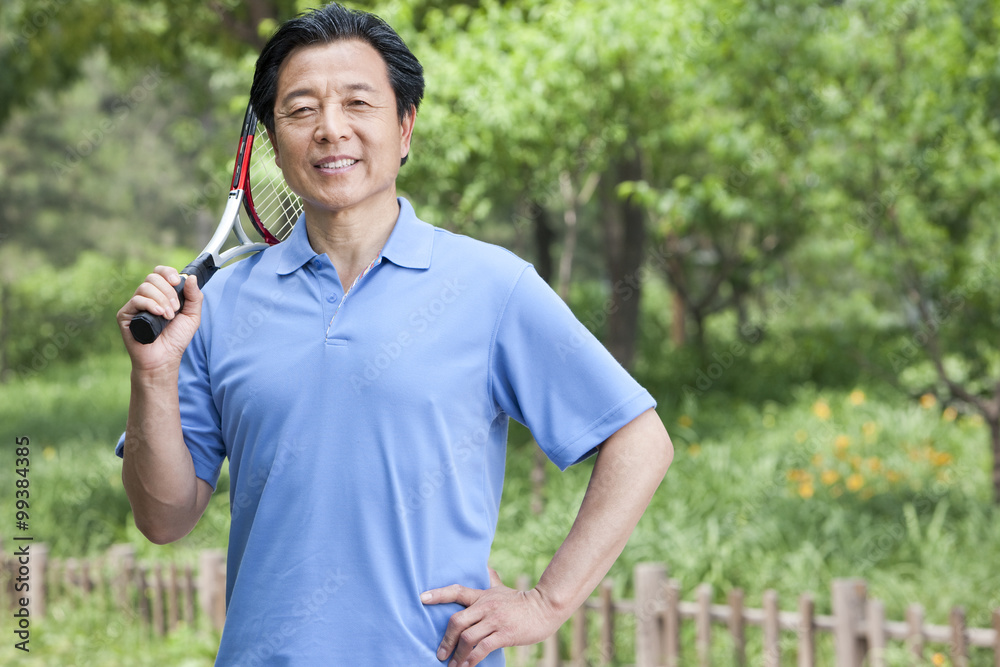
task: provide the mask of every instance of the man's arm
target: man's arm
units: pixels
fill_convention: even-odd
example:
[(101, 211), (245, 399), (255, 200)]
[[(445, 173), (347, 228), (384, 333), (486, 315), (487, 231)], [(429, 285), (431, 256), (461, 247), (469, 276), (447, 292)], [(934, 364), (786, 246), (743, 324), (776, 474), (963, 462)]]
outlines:
[(491, 571), (491, 588), (484, 590), (470, 589), (458, 584), (425, 592), (420, 599), (426, 604), (457, 602), (468, 607), (451, 617), (438, 653), (439, 660), (453, 654), (450, 666), (473, 667), (492, 651), (505, 647), (536, 643), (551, 635), (586, 599), (597, 586), (620, 554), (673, 459), (672, 443), (655, 411), (648, 410), (607, 439), (600, 448), (588, 488), (573, 526), (534, 589), (522, 593), (502, 585), (495, 573)]
[[(178, 391), (178, 376), (181, 358), (200, 322), (201, 294), (194, 279), (185, 283), (185, 303), (181, 312), (175, 312), (178, 305), (172, 286), (180, 281), (176, 270), (158, 266), (120, 311), (117, 317), (125, 345), (132, 361), (130, 405), (124, 443), (122, 478), (137, 527), (152, 542), (161, 544), (177, 540), (190, 532), (206, 508), (212, 493), (212, 486), (195, 476), (193, 461), (182, 436)], [(134, 315), (144, 309), (172, 320), (155, 342), (142, 346), (132, 338), (128, 325)]]

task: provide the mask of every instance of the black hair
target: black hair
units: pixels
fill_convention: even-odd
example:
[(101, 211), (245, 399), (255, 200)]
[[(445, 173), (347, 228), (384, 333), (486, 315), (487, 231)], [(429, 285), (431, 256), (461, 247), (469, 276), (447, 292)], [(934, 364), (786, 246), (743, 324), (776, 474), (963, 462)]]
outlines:
[(379, 52), (387, 67), (389, 80), (396, 98), (397, 112), (400, 122), (410, 113), (415, 113), (423, 96), (424, 82), (422, 66), (393, 28), (380, 18), (370, 13), (346, 8), (337, 3), (332, 3), (302, 14), (282, 24), (269, 40), (258, 57), (250, 93), (250, 101), (259, 119), (269, 131), (274, 132), (274, 108), (277, 94), (278, 72), (283, 62), (295, 49), (306, 46), (328, 44), (341, 40), (354, 39), (364, 41)]

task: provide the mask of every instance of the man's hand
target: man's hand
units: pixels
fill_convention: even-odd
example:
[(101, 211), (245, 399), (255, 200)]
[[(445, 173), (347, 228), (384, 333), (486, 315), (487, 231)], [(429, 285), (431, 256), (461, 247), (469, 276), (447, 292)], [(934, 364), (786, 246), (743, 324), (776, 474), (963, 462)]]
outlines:
[(491, 568), (490, 573), (491, 588), (485, 590), (471, 589), (457, 584), (427, 591), (420, 596), (424, 604), (458, 603), (467, 607), (451, 617), (437, 655), (439, 661), (453, 655), (448, 667), (472, 667), (480, 662), (491, 652), (505, 647), (534, 644), (543, 640), (556, 631), (568, 616), (553, 606), (537, 588), (529, 591), (518, 591), (503, 585), (497, 573)]
[[(184, 287), (185, 303), (181, 309), (174, 287), (182, 281), (176, 269), (159, 265), (137, 289), (135, 293), (116, 315), (126, 349), (131, 357), (133, 370), (141, 372), (169, 368), (175, 372), (183, 353), (199, 326), (202, 297), (196, 280), (186, 280)], [(143, 345), (134, 340), (129, 328), (132, 318), (143, 310), (171, 321), (157, 340), (148, 345)]]

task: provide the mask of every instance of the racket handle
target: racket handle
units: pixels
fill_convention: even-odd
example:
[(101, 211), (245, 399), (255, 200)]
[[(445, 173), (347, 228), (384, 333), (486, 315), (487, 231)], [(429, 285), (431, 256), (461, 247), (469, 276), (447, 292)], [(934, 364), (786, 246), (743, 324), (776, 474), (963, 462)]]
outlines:
[[(184, 307), (185, 300), (183, 290), (187, 277), (196, 277), (199, 289), (208, 281), (218, 268), (215, 264), (213, 256), (209, 253), (204, 253), (181, 271), (181, 282), (174, 287), (180, 305), (177, 311)], [(146, 311), (141, 311), (130, 321), (129, 328), (134, 339), (141, 344), (149, 344), (155, 341), (169, 321), (164, 317), (150, 313)]]

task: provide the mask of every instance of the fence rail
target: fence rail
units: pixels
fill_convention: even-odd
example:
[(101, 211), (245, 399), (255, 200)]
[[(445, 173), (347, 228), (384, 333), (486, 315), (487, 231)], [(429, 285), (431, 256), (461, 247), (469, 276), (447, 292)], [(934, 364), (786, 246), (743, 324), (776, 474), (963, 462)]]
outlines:
[[(831, 635), (835, 667), (886, 666), (885, 653), (890, 641), (902, 642), (913, 666), (928, 664), (928, 644), (944, 645), (953, 667), (967, 667), (973, 646), (992, 652), (993, 667), (1000, 667), (1000, 608), (992, 612), (992, 628), (967, 628), (963, 607), (952, 607), (948, 625), (927, 624), (920, 604), (908, 605), (904, 621), (887, 620), (883, 602), (868, 598), (866, 583), (860, 579), (839, 579), (832, 582), (832, 615), (816, 614), (812, 594), (800, 594), (795, 611), (780, 610), (777, 592), (770, 590), (763, 594), (760, 608), (747, 607), (742, 589), (729, 590), (726, 605), (714, 604), (712, 587), (706, 583), (696, 587), (693, 601), (681, 600), (681, 583), (668, 577), (666, 566), (656, 563), (641, 563), (635, 568), (635, 599), (613, 599), (613, 582), (605, 580), (596, 593), (570, 618), (568, 631), (542, 642), (540, 659), (534, 657), (536, 647), (518, 647), (510, 651), (514, 667), (532, 664), (549, 667), (619, 664), (616, 640), (616, 616), (625, 615), (635, 617), (634, 667), (678, 667), (682, 665), (710, 666), (713, 626), (722, 626), (732, 646), (731, 664), (742, 667), (748, 664), (747, 626), (761, 628), (761, 654), (753, 660), (764, 667), (780, 667), (783, 650), (793, 633), (798, 667), (816, 667), (818, 634)], [(221, 550), (202, 551), (198, 566), (137, 562), (134, 546), (118, 544), (101, 557), (89, 559), (50, 559), (44, 544), (31, 545), (31, 615), (44, 617), (47, 603), (63, 596), (102, 596), (161, 636), (182, 624), (195, 625), (202, 619), (220, 631), (225, 619), (225, 556)], [(0, 562), (0, 587), (10, 606), (16, 605), (17, 560), (5, 555)], [(682, 654), (682, 626), (694, 622), (694, 655)], [(526, 590), (531, 583), (523, 576), (517, 586)], [(590, 623), (596, 623), (597, 631), (590, 633)], [(599, 643), (591, 648), (592, 637)]]

